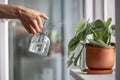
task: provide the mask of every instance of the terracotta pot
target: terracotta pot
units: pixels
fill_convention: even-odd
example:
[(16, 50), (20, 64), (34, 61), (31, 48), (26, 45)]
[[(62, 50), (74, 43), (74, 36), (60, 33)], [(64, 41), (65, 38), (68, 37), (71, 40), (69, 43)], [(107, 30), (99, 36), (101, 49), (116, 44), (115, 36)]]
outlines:
[(114, 65), (114, 61), (115, 51), (115, 47), (113, 46), (109, 48), (100, 47), (90, 46), (87, 45), (86, 48), (86, 64), (89, 69), (93, 70), (102, 69), (102, 70), (105, 69), (112, 69), (112, 68)]

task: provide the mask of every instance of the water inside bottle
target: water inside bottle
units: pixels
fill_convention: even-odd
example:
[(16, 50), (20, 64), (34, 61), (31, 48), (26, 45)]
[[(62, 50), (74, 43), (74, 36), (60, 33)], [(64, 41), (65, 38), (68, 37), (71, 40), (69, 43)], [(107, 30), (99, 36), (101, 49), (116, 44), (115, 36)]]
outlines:
[(48, 52), (50, 44), (50, 42), (49, 38), (48, 38), (45, 30), (41, 33), (39, 33), (33, 36), (31, 40), (31, 45), (30, 43), (29, 51), (33, 53), (42, 55), (46, 56)]

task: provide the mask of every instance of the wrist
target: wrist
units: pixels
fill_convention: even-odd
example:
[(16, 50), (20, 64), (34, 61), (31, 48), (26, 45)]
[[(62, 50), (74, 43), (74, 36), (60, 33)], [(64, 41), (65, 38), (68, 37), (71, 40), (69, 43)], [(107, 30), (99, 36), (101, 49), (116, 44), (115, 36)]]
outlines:
[(21, 11), (24, 11), (24, 7), (20, 6), (16, 6), (15, 9), (16, 13), (15, 11), (16, 17), (16, 19), (21, 19), (22, 17)]

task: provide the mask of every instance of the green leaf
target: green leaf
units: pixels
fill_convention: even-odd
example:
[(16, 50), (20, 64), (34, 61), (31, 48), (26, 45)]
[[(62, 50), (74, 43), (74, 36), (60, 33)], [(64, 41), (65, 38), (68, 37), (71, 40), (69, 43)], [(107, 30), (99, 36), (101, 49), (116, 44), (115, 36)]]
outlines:
[(71, 58), (67, 61), (66, 66), (67, 68), (71, 66), (73, 62), (72, 58)]
[(79, 41), (82, 41), (86, 39), (87, 35), (87, 31), (83, 31), (81, 32), (75, 37), (79, 38)]
[(112, 41), (111, 46), (115, 46), (115, 42), (114, 44)]
[(76, 28), (75, 32), (76, 30), (76, 35), (78, 35), (78, 34), (86, 29), (86, 28), (85, 24), (88, 22), (84, 19), (80, 20), (81, 21), (77, 24)]
[(82, 41), (84, 40), (85, 42), (85, 40), (87, 36), (87, 35), (91, 34), (91, 31), (90, 30), (88, 21), (87, 21), (84, 26), (85, 26), (86, 29), (85, 29), (79, 33), (77, 34), (79, 35), (75, 35), (80, 39), (78, 40)]
[(95, 33), (93, 37), (95, 38), (93, 39), (98, 39), (102, 37), (100, 36), (102, 36), (104, 31), (106, 27), (105, 26), (105, 22), (102, 20), (99, 19), (95, 21), (94, 24), (95, 27), (93, 29), (96, 34), (95, 36)]
[(111, 25), (112, 32), (110, 33), (115, 36), (115, 25)]
[(102, 38), (101, 36), (101, 40), (105, 43), (107, 43), (108, 42), (110, 37), (111, 37), (109, 30), (110, 29), (107, 30), (104, 32)]
[(82, 51), (83, 53), (84, 46), (83, 46), (80, 51), (80, 52), (75, 59), (74, 64), (76, 66), (78, 66), (80, 64), (82, 56)]
[(106, 27), (109, 27), (111, 23), (112, 19), (113, 18), (108, 18), (105, 24)]
[(105, 28), (106, 26), (105, 30), (103, 27), (103, 32), (99, 32), (101, 33), (100, 37), (101, 41), (102, 39), (104, 43), (110, 43), (110, 41), (112, 30), (110, 26), (110, 24), (112, 20), (112, 18), (108, 18), (105, 24)]
[(69, 51), (73, 51), (77, 46), (79, 44), (79, 40), (76, 36), (72, 38), (69, 43), (68, 46)]
[(110, 46), (106, 44), (101, 40), (96, 41), (92, 39), (88, 39), (89, 43), (94, 46), (107, 47), (108, 47)]
[(115, 25), (113, 25), (115, 24), (111, 25), (112, 30), (115, 30)]
[(101, 47), (109, 47), (109, 45), (105, 43), (101, 40), (96, 41), (99, 43)]
[(97, 34), (93, 28), (93, 23), (89, 24), (91, 23), (88, 23), (89, 30), (91, 30), (90, 33), (92, 33), (94, 36), (95, 37), (97, 38), (98, 37)]
[(105, 29), (105, 24), (103, 20), (97, 19), (99, 20), (96, 20), (94, 24), (97, 29), (99, 28), (103, 28), (104, 27)]

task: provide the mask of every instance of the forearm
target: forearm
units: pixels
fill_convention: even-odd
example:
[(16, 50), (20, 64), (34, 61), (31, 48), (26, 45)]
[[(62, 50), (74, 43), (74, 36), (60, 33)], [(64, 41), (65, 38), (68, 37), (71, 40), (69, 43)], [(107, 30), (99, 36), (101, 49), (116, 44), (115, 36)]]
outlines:
[(48, 19), (48, 18), (45, 14), (38, 11), (27, 8), (17, 5), (12, 5), (0, 4), (0, 18), (5, 19), (19, 19), (25, 28), (29, 33), (35, 34), (39, 32), (42, 32), (43, 25), (41, 19), (40, 18)]
[(0, 18), (9, 19), (18, 19), (18, 14), (19, 16), (18, 11), (19, 7), (14, 5), (12, 5), (0, 4)]

